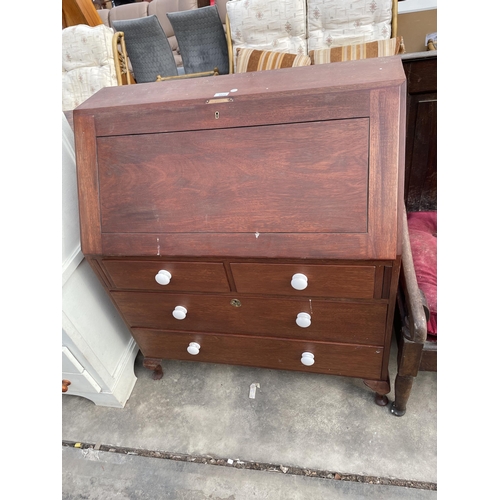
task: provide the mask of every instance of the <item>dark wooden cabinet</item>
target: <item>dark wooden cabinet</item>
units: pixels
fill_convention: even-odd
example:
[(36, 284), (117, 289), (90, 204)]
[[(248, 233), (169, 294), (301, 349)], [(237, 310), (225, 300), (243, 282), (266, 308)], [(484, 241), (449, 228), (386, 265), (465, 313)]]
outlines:
[(400, 260), (404, 175), (406, 80), (399, 56), (380, 59), (205, 78), (202, 85), (193, 79), (102, 89), (73, 112), (79, 185), (82, 249), (134, 336), (155, 378), (162, 377), (161, 359), (202, 361), (360, 377), (375, 391), (380, 405), (389, 391), (388, 361)]
[(437, 55), (433, 56), (403, 59), (404, 70), (407, 77), (408, 94), (407, 101), (407, 132), (405, 178), (405, 200), (408, 212), (437, 210)]

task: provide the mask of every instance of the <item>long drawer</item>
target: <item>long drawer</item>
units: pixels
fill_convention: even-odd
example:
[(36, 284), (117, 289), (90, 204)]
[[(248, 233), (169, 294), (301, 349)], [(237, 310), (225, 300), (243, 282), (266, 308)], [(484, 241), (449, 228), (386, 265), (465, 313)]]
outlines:
[[(252, 337), (218, 334), (205, 334), (193, 332), (168, 332), (154, 329), (134, 328), (132, 332), (144, 356), (148, 357), (251, 366), (259, 367), (356, 377), (368, 379), (380, 379), (384, 349), (380, 347), (338, 344), (296, 340), (285, 340), (262, 337)], [(314, 355), (314, 363), (311, 367), (302, 364), (303, 353), (310, 353)], [(193, 350), (199, 354), (190, 354), (187, 349), (193, 342), (199, 345)]]
[[(140, 292), (128, 292), (114, 291), (112, 296), (131, 327), (157, 328), (166, 330), (197, 331), (215, 333), (258, 335), (286, 338), (293, 338), (376, 345), (382, 346), (384, 342), (387, 304), (383, 302), (348, 302), (304, 299), (281, 299), (232, 295), (172, 294)], [(304, 313), (309, 316), (310, 325), (306, 327), (297, 325), (298, 315)], [(180, 320), (175, 318), (173, 312), (179, 307), (186, 309), (185, 318)]]

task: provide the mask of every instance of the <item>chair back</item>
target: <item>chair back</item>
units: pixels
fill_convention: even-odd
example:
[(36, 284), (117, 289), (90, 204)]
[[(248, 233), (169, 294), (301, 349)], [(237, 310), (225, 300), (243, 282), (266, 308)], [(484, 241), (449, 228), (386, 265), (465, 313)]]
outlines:
[(198, 9), (168, 13), (166, 14), (171, 24), (179, 46), (184, 68), (186, 74), (210, 71), (217, 67), (220, 74), (229, 74), (229, 62), (227, 42), (223, 26), (216, 6), (212, 5)]
[(139, 83), (155, 82), (158, 75), (167, 76), (177, 76), (178, 72), (177, 68), (171, 47), (157, 17), (154, 15), (141, 18), (117, 21), (112, 22), (113, 28), (118, 32), (123, 32), (126, 40), (126, 48), (133, 70), (135, 81)]

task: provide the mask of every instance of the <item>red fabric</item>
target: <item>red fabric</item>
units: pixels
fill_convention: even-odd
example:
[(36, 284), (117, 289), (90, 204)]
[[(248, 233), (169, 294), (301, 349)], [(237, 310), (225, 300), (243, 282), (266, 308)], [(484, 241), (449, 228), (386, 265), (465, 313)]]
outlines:
[(408, 225), (410, 241), (417, 281), (419, 287), (425, 295), (430, 311), (430, 318), (427, 326), (429, 335), (437, 338), (437, 212), (412, 212), (407, 214)]

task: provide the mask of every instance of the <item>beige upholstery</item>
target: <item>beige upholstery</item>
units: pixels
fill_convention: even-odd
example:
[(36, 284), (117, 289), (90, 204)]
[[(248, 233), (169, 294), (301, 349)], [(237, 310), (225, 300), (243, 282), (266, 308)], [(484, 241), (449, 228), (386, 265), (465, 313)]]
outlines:
[(97, 12), (99, 16), (100, 16), (103, 23), (105, 25), (109, 27), (109, 16), (110, 10), (108, 9), (98, 9)]
[(103, 24), (93, 27), (82, 24), (69, 27), (62, 30), (62, 111), (73, 110), (88, 98), (103, 87), (117, 86), (117, 79), (112, 48), (113, 30)]
[(375, 41), (386, 40), (397, 37), (397, 22), (398, 0), (379, 0), (372, 2), (365, 0), (281, 0), (270, 2), (263, 0), (215, 0), (220, 13), (227, 11), (226, 24), (229, 28), (228, 44), (230, 56), (235, 67), (236, 48), (243, 48), (284, 52), (292, 54), (306, 55), (313, 50), (364, 44)]
[(366, 43), (391, 38), (391, 28), (393, 0), (378, 0), (374, 3), (361, 0), (307, 0), (308, 51), (320, 49), (330, 49), (336, 47)]
[(226, 5), (229, 0), (215, 0), (215, 4), (218, 10), (219, 14), (220, 17), (223, 24), (224, 29), (226, 30), (226, 25), (225, 27), (227, 10)]
[(145, 17), (148, 15), (148, 2), (137, 2), (135, 3), (127, 4), (112, 8), (109, 14), (109, 25), (112, 26), (112, 22), (118, 20), (131, 19)]

